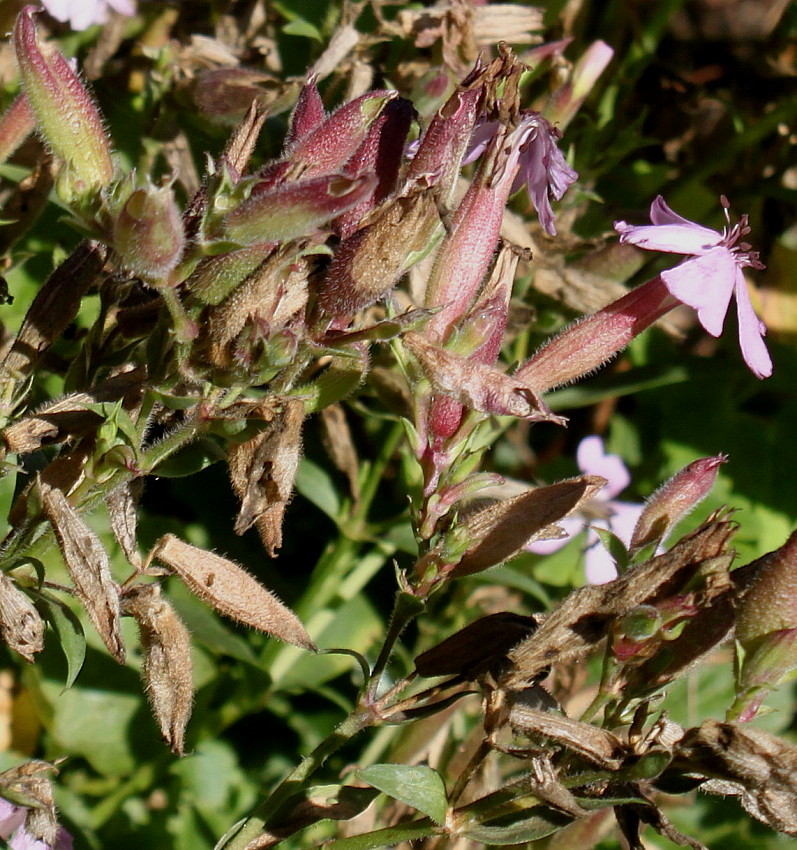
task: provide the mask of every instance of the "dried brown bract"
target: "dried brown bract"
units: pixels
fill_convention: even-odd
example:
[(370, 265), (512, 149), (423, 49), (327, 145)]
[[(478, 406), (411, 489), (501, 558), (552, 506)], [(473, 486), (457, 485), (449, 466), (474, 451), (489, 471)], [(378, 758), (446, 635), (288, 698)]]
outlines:
[(183, 754), (185, 728), (191, 713), (193, 694), (191, 643), (189, 632), (170, 604), (162, 598), (159, 585), (151, 584), (132, 588), (123, 596), (122, 607), (124, 613), (134, 618), (138, 625), (144, 657), (143, 676), (152, 709), (166, 742), (179, 755)]
[(142, 561), (137, 545), (136, 531), (137, 527), (137, 499), (143, 488), (143, 481), (135, 479), (121, 485), (112, 491), (106, 498), (106, 505), (114, 535), (121, 547), (129, 563), (136, 569), (141, 569)]
[(797, 748), (762, 730), (707, 719), (700, 727), (690, 729), (676, 746), (675, 755), (681, 762), (680, 769), (710, 777), (710, 781), (703, 784), (701, 789), (713, 793), (739, 796), (741, 804), (749, 814), (776, 830), (792, 835), (797, 835)]
[(8, 646), (20, 654), (29, 662), (34, 661), (34, 655), (43, 649), (45, 627), (41, 617), (29, 597), (4, 573), (0, 571), (0, 633)]
[(315, 646), (297, 616), (244, 569), (227, 559), (186, 543), (173, 535), (164, 535), (156, 545), (151, 556), (175, 571), (193, 593), (222, 613), (252, 627), (272, 635), (284, 641), (306, 649), (315, 650)]
[(266, 550), (273, 556), (282, 543), (282, 522), (285, 509), (291, 497), (301, 449), (301, 430), (304, 419), (304, 403), (297, 399), (288, 399), (269, 424), (267, 429), (245, 442), (229, 445), (228, 459), (233, 488), (242, 502), (234, 529), (239, 536), (256, 523)]
[(598, 476), (583, 476), (530, 490), (518, 496), (504, 500), (466, 517), (463, 523), (466, 539), (472, 541), (464, 556), (454, 570), (453, 575), (458, 577), (479, 572), (504, 561), (516, 554), (531, 540), (554, 536), (550, 527), (585, 503), (592, 499), (605, 483), (605, 479)]
[(75, 587), (76, 594), (109, 651), (120, 664), (124, 662), (125, 652), (120, 629), (119, 589), (111, 575), (109, 559), (98, 537), (75, 512), (62, 491), (48, 485), (40, 480), (39, 491), (44, 512), (53, 527), (64, 560)]
[(427, 677), (458, 675), (472, 680), (486, 672), (495, 673), (505, 661), (509, 650), (532, 633), (539, 626), (536, 618), (500, 612), (480, 618), (449, 637), (431, 649), (417, 656), (415, 663), (417, 674)]
[(511, 690), (522, 690), (544, 669), (554, 661), (565, 662), (584, 656), (604, 638), (613, 622), (638, 606), (653, 603), (675, 595), (712, 559), (726, 556), (731, 562), (727, 547), (736, 525), (725, 517), (715, 514), (697, 530), (680, 541), (668, 552), (634, 567), (614, 581), (603, 585), (578, 588), (569, 595), (557, 609), (550, 614), (536, 632), (509, 653), (514, 668), (500, 684)]

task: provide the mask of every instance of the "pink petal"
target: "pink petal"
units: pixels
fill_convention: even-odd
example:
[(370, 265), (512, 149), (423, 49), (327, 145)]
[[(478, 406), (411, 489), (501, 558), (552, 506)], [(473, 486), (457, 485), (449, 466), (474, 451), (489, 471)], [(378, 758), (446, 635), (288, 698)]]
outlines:
[(619, 455), (605, 454), (603, 440), (599, 437), (594, 435), (584, 438), (579, 444), (576, 457), (579, 468), (583, 474), (598, 475), (607, 479), (607, 484), (600, 496), (600, 501), (611, 499), (625, 488), (630, 482), (631, 476)]
[(612, 510), (612, 514), (609, 520), (609, 526), (612, 532), (627, 546), (630, 544), (634, 529), (645, 506), (639, 503), (629, 503), (613, 501), (609, 505)]
[(581, 532), (584, 527), (584, 522), (582, 518), (578, 516), (567, 516), (555, 524), (559, 526), (566, 532), (564, 537), (554, 539), (534, 541), (526, 545), (524, 549), (535, 554), (542, 555), (552, 554), (567, 545), (575, 536)]
[(762, 379), (771, 376), (773, 369), (771, 359), (762, 337), (765, 329), (755, 313), (752, 305), (744, 276), (741, 270), (737, 266), (735, 288), (739, 334), (739, 339), (744, 361), (758, 378)]
[(654, 199), (651, 205), (649, 216), (653, 225), (659, 225), (680, 224), (692, 227), (699, 226), (676, 213), (670, 208), (664, 200), (663, 196), (659, 195)]
[(136, 15), (136, 4), (135, 0), (107, 0), (107, 2), (116, 12), (128, 16)]
[(704, 254), (722, 241), (722, 235), (712, 230), (692, 223), (642, 226), (634, 226), (620, 220), (614, 223), (614, 227), (621, 237), (621, 242), (635, 245), (644, 249), (691, 255), (699, 255)]
[(733, 254), (726, 247), (717, 247), (702, 256), (688, 260), (672, 269), (662, 272), (661, 277), (670, 293), (683, 303), (695, 309), (701, 324), (707, 332), (716, 337), (721, 334), (734, 285), (737, 267)]

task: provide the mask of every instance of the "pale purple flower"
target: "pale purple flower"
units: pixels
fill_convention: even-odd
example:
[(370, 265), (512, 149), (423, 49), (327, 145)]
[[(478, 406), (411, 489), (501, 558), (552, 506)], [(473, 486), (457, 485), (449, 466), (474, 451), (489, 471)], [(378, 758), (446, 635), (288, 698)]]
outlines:
[(737, 224), (731, 226), (727, 199), (722, 198), (727, 224), (720, 233), (683, 218), (669, 208), (662, 197), (658, 196), (651, 205), (650, 215), (652, 226), (632, 226), (623, 221), (615, 222), (614, 227), (621, 236), (621, 240), (645, 249), (687, 255), (691, 257), (661, 274), (661, 278), (672, 295), (680, 301), (695, 309), (700, 323), (707, 332), (716, 337), (721, 334), (731, 297), (735, 295), (738, 321), (740, 346), (745, 362), (757, 377), (764, 378), (772, 374), (772, 363), (763, 338), (766, 328), (753, 309), (743, 272), (744, 268), (764, 269), (757, 252), (753, 251), (748, 243), (738, 241), (750, 232), (747, 215), (743, 215)]
[[(577, 172), (570, 167), (556, 144), (561, 137), (560, 132), (538, 112), (525, 111), (517, 129), (525, 132), (525, 139), (520, 149), (519, 167), (511, 189), (512, 194), (525, 184), (542, 226), (551, 236), (556, 234), (555, 219), (549, 198), (559, 201), (578, 176)], [(462, 164), (474, 161), (483, 153), (499, 126), (498, 121), (487, 121), (478, 123), (471, 136), (468, 152)]]
[(74, 30), (84, 30), (95, 24), (104, 24), (108, 19), (109, 7), (122, 15), (133, 16), (136, 12), (136, 5), (135, 0), (42, 0), (42, 4), (50, 15), (62, 22), (69, 22), (70, 27)]
[(640, 504), (618, 501), (614, 499), (630, 482), (631, 476), (619, 455), (605, 454), (603, 440), (595, 435), (584, 438), (579, 444), (576, 455), (577, 464), (582, 474), (603, 476), (608, 482), (600, 494), (581, 508), (579, 512), (556, 523), (566, 531), (566, 536), (558, 539), (533, 542), (525, 548), (536, 554), (549, 554), (561, 548), (582, 531), (588, 529), (585, 554), (585, 571), (588, 582), (592, 584), (602, 584), (613, 580), (617, 575), (617, 569), (610, 555), (603, 545), (595, 528), (607, 529), (628, 546), (635, 526), (644, 506)]

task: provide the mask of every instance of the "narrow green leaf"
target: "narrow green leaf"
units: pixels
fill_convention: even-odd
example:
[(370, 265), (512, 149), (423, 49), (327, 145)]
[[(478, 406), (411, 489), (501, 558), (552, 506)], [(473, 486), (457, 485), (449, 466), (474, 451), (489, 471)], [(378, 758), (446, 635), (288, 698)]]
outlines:
[(323, 843), (324, 850), (376, 850), (396, 845), (402, 842), (409, 842), (430, 836), (436, 833), (436, 828), (430, 820), (422, 819), (411, 823), (403, 824), (363, 834)]
[(82, 626), (79, 620), (72, 610), (60, 600), (45, 590), (39, 592), (37, 603), (43, 617), (51, 626), (56, 634), (67, 663), (67, 674), (64, 690), (71, 688), (75, 681), (84, 663), (86, 651), (86, 641)]
[(440, 824), (444, 823), (447, 807), (447, 800), (445, 786), (441, 777), (435, 770), (423, 765), (413, 766), (394, 764), (376, 764), (358, 771), (359, 778), (381, 791), (427, 815)]
[(312, 24), (306, 20), (297, 19), (287, 24), (282, 28), (285, 34), (298, 36), (315, 39), (320, 42), (323, 40), (320, 31)]
[(505, 846), (535, 841), (558, 831), (571, 822), (573, 818), (565, 813), (536, 806), (533, 814), (529, 815), (522, 812), (514, 813), (487, 823), (471, 823), (460, 833), (472, 840), (490, 845)]

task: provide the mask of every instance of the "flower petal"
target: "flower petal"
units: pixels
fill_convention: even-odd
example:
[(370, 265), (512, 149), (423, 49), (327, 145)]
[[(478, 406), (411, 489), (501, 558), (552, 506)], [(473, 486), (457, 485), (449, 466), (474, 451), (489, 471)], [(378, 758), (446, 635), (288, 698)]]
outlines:
[(662, 195), (658, 195), (654, 200), (651, 205), (649, 216), (652, 224), (657, 226), (675, 224), (685, 225), (691, 227), (700, 227), (695, 223), (686, 219), (678, 214), (668, 206)]
[(562, 548), (572, 540), (584, 527), (584, 521), (579, 515), (571, 515), (557, 521), (555, 524), (565, 531), (565, 536), (553, 539), (533, 541), (522, 548), (527, 551), (540, 555), (547, 555), (555, 552)]
[(644, 249), (691, 255), (701, 255), (718, 245), (723, 239), (722, 235), (712, 230), (692, 223), (659, 225), (636, 226), (630, 225), (623, 221), (614, 222), (614, 229), (620, 234), (622, 243), (629, 243)]
[(692, 258), (669, 270), (662, 272), (661, 277), (671, 294), (683, 303), (695, 309), (701, 324), (707, 332), (716, 337), (721, 334), (736, 277), (737, 267), (733, 254), (724, 246), (720, 246), (699, 257)]
[(615, 501), (609, 503), (612, 513), (609, 519), (609, 526), (611, 530), (627, 547), (630, 543), (634, 529), (645, 507), (642, 503), (630, 503)]
[(773, 370), (771, 358), (762, 337), (765, 332), (765, 326), (760, 321), (754, 311), (745, 279), (741, 270), (737, 266), (735, 288), (740, 345), (744, 361), (758, 378), (762, 379), (770, 376)]
[(631, 477), (622, 459), (617, 455), (605, 453), (603, 440), (595, 435), (583, 438), (578, 447), (576, 457), (579, 469), (585, 474), (602, 476), (607, 480), (607, 484), (599, 496), (599, 501), (607, 501), (619, 493), (630, 483)]

